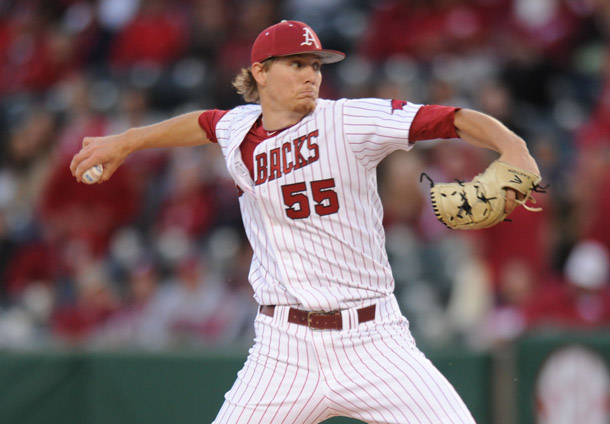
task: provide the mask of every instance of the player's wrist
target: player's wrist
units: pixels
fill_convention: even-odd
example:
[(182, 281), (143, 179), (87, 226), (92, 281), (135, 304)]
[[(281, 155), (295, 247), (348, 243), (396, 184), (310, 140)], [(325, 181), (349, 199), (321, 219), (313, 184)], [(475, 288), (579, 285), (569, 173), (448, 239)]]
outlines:
[(536, 175), (540, 176), (540, 172), (535, 160), (529, 153), (526, 147), (520, 151), (509, 151), (502, 153), (499, 159), (500, 161), (513, 166), (520, 168), (529, 172)]
[(145, 128), (131, 128), (121, 134), (121, 139), (118, 144), (124, 158), (130, 154), (143, 149), (147, 147), (146, 145)]

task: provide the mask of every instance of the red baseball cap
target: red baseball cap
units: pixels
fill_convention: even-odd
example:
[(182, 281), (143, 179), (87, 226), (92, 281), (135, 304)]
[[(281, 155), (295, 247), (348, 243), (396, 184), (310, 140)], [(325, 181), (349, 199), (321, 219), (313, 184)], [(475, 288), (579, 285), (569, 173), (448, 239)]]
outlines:
[(262, 31), (255, 40), (251, 52), (251, 63), (261, 62), (272, 57), (293, 55), (300, 54), (314, 54), (320, 57), (321, 61), (325, 64), (339, 62), (345, 58), (345, 54), (339, 51), (322, 49), (320, 41), (317, 35), (309, 26), (302, 22), (296, 21), (287, 21), (285, 20)]

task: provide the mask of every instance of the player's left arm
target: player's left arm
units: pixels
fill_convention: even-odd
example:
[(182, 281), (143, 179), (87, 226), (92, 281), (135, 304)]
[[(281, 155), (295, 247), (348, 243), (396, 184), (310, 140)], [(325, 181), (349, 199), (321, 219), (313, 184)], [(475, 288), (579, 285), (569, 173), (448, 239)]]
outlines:
[[(534, 174), (541, 175), (535, 160), (531, 155), (528, 149), (526, 142), (520, 137), (495, 118), (477, 111), (466, 109), (461, 109), (455, 112), (454, 123), (456, 131), (460, 138), (472, 145), (493, 150), (500, 154), (499, 160)], [(514, 190), (507, 191), (507, 201), (506, 210), (511, 211), (518, 205), (514, 200), (517, 194)]]

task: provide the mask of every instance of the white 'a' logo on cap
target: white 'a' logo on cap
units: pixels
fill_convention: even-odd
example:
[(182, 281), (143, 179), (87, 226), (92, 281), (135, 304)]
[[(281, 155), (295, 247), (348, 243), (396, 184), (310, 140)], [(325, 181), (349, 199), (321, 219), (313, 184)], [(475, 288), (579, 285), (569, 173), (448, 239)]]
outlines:
[(312, 32), (308, 27), (305, 27), (304, 30), (304, 34), (303, 34), (305, 41), (301, 43), (301, 46), (305, 45), (310, 46), (315, 43), (316, 48), (320, 49), (320, 47), (317, 42), (316, 38)]

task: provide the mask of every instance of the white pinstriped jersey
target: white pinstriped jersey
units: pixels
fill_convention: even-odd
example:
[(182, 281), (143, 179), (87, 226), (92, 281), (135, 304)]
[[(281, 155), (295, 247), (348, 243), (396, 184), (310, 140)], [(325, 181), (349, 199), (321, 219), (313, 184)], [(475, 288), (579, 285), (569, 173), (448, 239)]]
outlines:
[(315, 111), (290, 128), (260, 143), (254, 151), (254, 179), (241, 159), (239, 145), (261, 113), (259, 105), (240, 106), (227, 113), (216, 125), (215, 131), (230, 173), (244, 193), (240, 198), (240, 206), (246, 232), (254, 252), (249, 278), (258, 304), (288, 305), (310, 310), (333, 310), (357, 307), (392, 294), (394, 283), (385, 248), (385, 237), (382, 225), (382, 206), (377, 190), (376, 167), (383, 158), (397, 149), (409, 150), (413, 145), (408, 142), (409, 128), (421, 105), (377, 99), (341, 100), (318, 100)]

